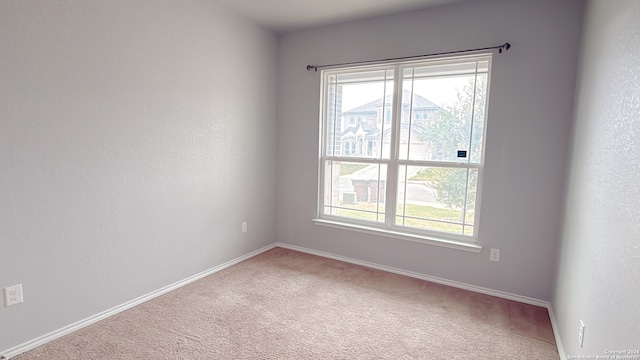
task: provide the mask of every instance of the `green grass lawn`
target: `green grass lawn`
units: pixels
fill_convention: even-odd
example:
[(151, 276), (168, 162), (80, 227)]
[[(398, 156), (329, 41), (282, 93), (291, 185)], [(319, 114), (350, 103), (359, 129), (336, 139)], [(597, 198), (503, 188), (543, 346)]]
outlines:
[[(405, 218), (404, 225), (417, 228), (447, 232), (459, 234), (463, 231), (461, 225), (437, 222), (437, 220), (451, 221), (456, 222), (460, 220), (460, 211), (429, 206), (410, 204), (406, 204), (405, 211), (405, 216), (415, 217), (419, 219)], [(355, 205), (341, 204), (341, 206), (352, 208), (348, 210), (342, 209), (338, 210), (336, 215), (358, 219), (381, 222), (385, 222), (384, 209), (384, 204), (380, 203), (380, 214), (376, 214), (376, 203), (362, 202)], [(465, 226), (465, 234), (471, 235), (473, 231), (471, 227)], [(467, 211), (467, 222), (473, 218), (473, 211)], [(402, 215), (402, 205), (399, 205), (396, 211), (398, 215)], [(402, 217), (397, 217), (398, 224), (402, 224)]]
[(350, 175), (351, 174), (366, 167), (370, 165), (365, 164), (345, 163), (341, 163), (340, 168), (340, 176)]
[(434, 180), (433, 175), (432, 169), (428, 168), (423, 168), (425, 169), (420, 170), (417, 174), (410, 178), (409, 179), (409, 180), (414, 181), (430, 181)]

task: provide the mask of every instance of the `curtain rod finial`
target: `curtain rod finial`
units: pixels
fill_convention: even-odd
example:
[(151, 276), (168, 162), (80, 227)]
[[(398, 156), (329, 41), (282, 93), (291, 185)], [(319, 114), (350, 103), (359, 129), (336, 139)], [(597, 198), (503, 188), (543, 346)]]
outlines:
[(504, 49), (505, 52), (506, 51), (510, 49), (511, 45), (511, 44), (507, 42), (503, 44), (499, 49), (499, 53), (502, 53)]
[(308, 65), (306, 67), (307, 72), (308, 71), (314, 70), (316, 73), (318, 70), (318, 68), (316, 66)]

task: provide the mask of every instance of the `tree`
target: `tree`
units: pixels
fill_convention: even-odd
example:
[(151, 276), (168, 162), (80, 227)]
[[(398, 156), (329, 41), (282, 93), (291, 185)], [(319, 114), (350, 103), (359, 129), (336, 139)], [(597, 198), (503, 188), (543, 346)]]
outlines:
[[(467, 192), (467, 183), (474, 185), (477, 181), (477, 171), (467, 171), (467, 169), (441, 167), (433, 169), (433, 186), (436, 191), (436, 200), (454, 210), (462, 210), (465, 203), (465, 192)], [(475, 189), (471, 189), (466, 200), (467, 210), (473, 210), (475, 203)]]
[[(467, 84), (457, 91), (457, 101), (452, 105), (446, 106), (440, 111), (434, 114), (431, 122), (422, 137), (431, 149), (433, 154), (432, 160), (457, 161), (457, 150), (468, 150), (467, 155), (472, 163), (480, 163), (484, 128), (484, 118), (486, 99), (486, 76), (479, 75), (475, 78), (470, 78)], [(477, 170), (461, 168), (435, 167), (432, 171), (432, 185), (436, 192), (436, 200), (452, 209), (459, 210), (473, 210), (475, 206), (476, 191), (475, 186), (478, 174)], [(471, 186), (468, 190), (467, 184)]]

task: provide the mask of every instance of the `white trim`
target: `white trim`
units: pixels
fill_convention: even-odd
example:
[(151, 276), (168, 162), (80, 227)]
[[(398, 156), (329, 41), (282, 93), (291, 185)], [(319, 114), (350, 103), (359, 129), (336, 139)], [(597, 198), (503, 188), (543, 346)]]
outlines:
[[(336, 215), (335, 210), (340, 210), (339, 204), (334, 204), (335, 191), (333, 185), (335, 181), (334, 162), (359, 162), (378, 165), (378, 183), (383, 179), (386, 183), (384, 211), (384, 226), (390, 230), (383, 229), (381, 234), (387, 231), (401, 235), (416, 234), (415, 240), (409, 236), (406, 240), (426, 242), (443, 238), (450, 239), (455, 243), (465, 240), (467, 227), (473, 230), (471, 239), (476, 242), (479, 234), (480, 204), (482, 193), (482, 177), (484, 168), (489, 102), (489, 87), (491, 80), (491, 75), (493, 52), (484, 52), (458, 56), (450, 56), (434, 59), (420, 59), (408, 60), (403, 58), (363, 65), (353, 64), (337, 64), (329, 66), (321, 71), (320, 121), (318, 171), (318, 195), (317, 218), (335, 223), (354, 224), (359, 227), (360, 220), (352, 217)], [(410, 150), (413, 120), (414, 80), (452, 76), (475, 76), (472, 104), (472, 117), (470, 127), (468, 155), (465, 161), (442, 162), (434, 160), (411, 160)], [(443, 223), (439, 220), (410, 217), (404, 211), (401, 215), (402, 224), (397, 224), (398, 189), (400, 180), (406, 185), (409, 179), (398, 176), (400, 166), (408, 166), (459, 168), (467, 170), (467, 178), (465, 184), (463, 218), (466, 218), (471, 202), (469, 198), (469, 169), (477, 169), (478, 174), (476, 182), (474, 220), (473, 225), (461, 222), (461, 234), (451, 234), (446, 231), (405, 226), (405, 219), (410, 218)], [(375, 157), (367, 152), (367, 157), (345, 156), (343, 151), (336, 151), (336, 146), (339, 135), (339, 119), (337, 111), (338, 84), (371, 83), (383, 83), (384, 87), (382, 99), (382, 127), (380, 141), (380, 154)], [(480, 162), (471, 163), (472, 154), (473, 132), (477, 97), (479, 93), (478, 78), (479, 74), (486, 75), (484, 114), (482, 130)], [(407, 154), (400, 154), (403, 117), (403, 96), (407, 79), (411, 81), (408, 122), (409, 126)], [(389, 158), (383, 155), (387, 90), (387, 81), (393, 81), (394, 90), (391, 105), (393, 112), (391, 123), (389, 142)], [(474, 70), (464, 68), (457, 71), (438, 71), (421, 75), (416, 73), (417, 68), (459, 64), (474, 65)], [(358, 80), (340, 79), (341, 74), (353, 75)], [(381, 203), (377, 201), (376, 219), (379, 219)], [(487, 63), (486, 71), (479, 69), (479, 62)], [(382, 165), (386, 165), (385, 176), (380, 175)], [(364, 80), (357, 75), (373, 74)], [(329, 88), (333, 94), (334, 99), (329, 99)], [(407, 77), (405, 70), (411, 70), (411, 75)], [(389, 71), (394, 71), (388, 79)], [(332, 164), (328, 171), (327, 164)], [(331, 108), (332, 114), (326, 112)]]
[(355, 231), (370, 234), (394, 238), (402, 240), (409, 241), (438, 246), (478, 253), (482, 252), (483, 246), (474, 243), (438, 238), (432, 238), (427, 236), (423, 236), (415, 234), (383, 229), (371, 226), (361, 225), (354, 223), (349, 223), (337, 221), (333, 221), (324, 219), (311, 219), (315, 224), (339, 229)]
[(533, 298), (473, 285), (432, 276), (409, 271), (343, 256), (284, 243), (276, 242), (275, 246), (301, 252), (349, 263), (379, 270), (441, 284), (474, 292), (501, 298), (527, 304), (546, 308), (548, 311), (557, 349), (561, 360), (567, 360), (562, 344), (559, 329), (553, 309), (550, 302)]
[(557, 348), (559, 355), (561, 360), (566, 360), (567, 358), (563, 348), (560, 334), (560, 330), (556, 319), (555, 314), (550, 303), (549, 303), (547, 308), (549, 313), (549, 315), (553, 330)]
[(546, 301), (459, 282), (391, 267), (311, 249), (279, 242), (275, 242), (269, 245), (195, 275), (162, 288), (115, 307), (39, 337), (4, 351), (4, 358), (9, 359), (22, 353), (37, 347), (135, 306), (224, 269), (277, 247), (288, 249), (358, 265), (445, 285), (528, 304), (548, 308), (549, 315), (558, 351), (561, 359), (566, 360), (566, 356), (561, 341), (560, 334), (555, 315), (550, 303)]
[(122, 304), (79, 321), (9, 349), (4, 351), (4, 357), (8, 359), (39, 346), (92, 324), (162, 295), (176, 289), (246, 260), (276, 247), (277, 242), (269, 245), (214, 267), (192, 276), (154, 291)]
[(496, 290), (446, 279), (405, 270), (388, 266), (334, 254), (283, 243), (277, 242), (275, 246), (310, 254), (332, 259), (379, 270), (387, 272), (419, 279), (444, 285), (502, 298), (532, 305), (548, 308), (549, 302), (533, 298)]

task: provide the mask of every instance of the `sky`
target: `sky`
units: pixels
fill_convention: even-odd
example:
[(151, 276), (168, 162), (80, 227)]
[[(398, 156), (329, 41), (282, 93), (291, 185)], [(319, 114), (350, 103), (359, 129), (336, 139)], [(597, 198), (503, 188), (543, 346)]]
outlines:
[[(416, 80), (414, 84), (414, 93), (427, 99), (441, 107), (451, 104), (456, 101), (456, 88), (463, 86), (467, 83), (469, 76), (461, 76), (459, 77), (433, 78)], [(380, 82), (343, 85), (343, 111), (347, 111), (372, 101), (382, 98), (384, 94), (384, 82)], [(386, 93), (390, 95), (393, 91), (393, 82), (388, 81)], [(403, 86), (407, 90), (411, 90), (411, 83), (407, 80)]]

